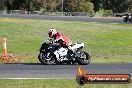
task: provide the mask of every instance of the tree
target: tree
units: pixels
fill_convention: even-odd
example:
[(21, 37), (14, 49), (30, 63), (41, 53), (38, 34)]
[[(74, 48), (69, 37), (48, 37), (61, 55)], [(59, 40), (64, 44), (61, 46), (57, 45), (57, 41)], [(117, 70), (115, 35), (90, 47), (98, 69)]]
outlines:
[(132, 0), (113, 0), (115, 1), (111, 0), (110, 0), (111, 6), (111, 7), (113, 11), (114, 12), (118, 13), (118, 12), (122, 13), (123, 12), (129, 12), (129, 8), (132, 6)]
[(6, 6), (4, 4), (5, 1), (4, 0), (0, 0), (0, 10), (6, 9), (5, 8)]
[(94, 10), (97, 11), (101, 9), (110, 10), (111, 10), (116, 13), (129, 12), (131, 11), (132, 7), (132, 0), (92, 0), (93, 3), (95, 7)]
[(88, 12), (92, 12), (94, 7), (94, 6), (90, 0), (64, 0), (64, 8), (65, 6), (64, 11), (67, 12), (85, 12), (83, 11)]
[(91, 13), (95, 12), (93, 11), (94, 7), (93, 3), (90, 2), (90, 0), (86, 0), (86, 1), (82, 3), (82, 6), (85, 12)]
[(38, 1), (39, 3), (39, 9), (43, 8), (47, 11), (50, 12), (58, 10), (57, 9), (58, 4), (59, 6), (60, 0), (40, 0)]
[(94, 6), (94, 10), (95, 12), (100, 10), (101, 6), (100, 4), (100, 0), (92, 0), (92, 2)]

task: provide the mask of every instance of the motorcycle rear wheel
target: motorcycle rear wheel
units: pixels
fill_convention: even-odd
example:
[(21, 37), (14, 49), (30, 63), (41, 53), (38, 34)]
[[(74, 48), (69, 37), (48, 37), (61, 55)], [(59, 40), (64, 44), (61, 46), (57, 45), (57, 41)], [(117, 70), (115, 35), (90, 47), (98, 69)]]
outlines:
[(88, 53), (83, 51), (79, 51), (79, 57), (76, 58), (78, 64), (81, 65), (88, 65), (90, 62), (90, 57)]

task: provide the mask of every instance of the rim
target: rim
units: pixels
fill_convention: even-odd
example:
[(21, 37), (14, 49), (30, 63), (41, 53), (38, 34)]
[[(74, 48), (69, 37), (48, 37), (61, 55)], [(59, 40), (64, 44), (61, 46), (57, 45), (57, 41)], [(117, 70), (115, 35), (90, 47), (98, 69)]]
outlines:
[(41, 59), (45, 62), (49, 64), (53, 64), (55, 61), (55, 59), (53, 59), (51, 54), (50, 53), (46, 53), (46, 54), (41, 53), (40, 56)]
[(80, 52), (80, 59), (84, 62), (89, 62), (89, 61), (86, 54), (84, 52)]

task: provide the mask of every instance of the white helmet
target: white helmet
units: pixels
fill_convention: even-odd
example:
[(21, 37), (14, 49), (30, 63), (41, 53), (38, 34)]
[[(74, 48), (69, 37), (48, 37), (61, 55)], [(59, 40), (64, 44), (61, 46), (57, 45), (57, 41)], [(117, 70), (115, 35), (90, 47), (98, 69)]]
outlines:
[(48, 34), (50, 38), (53, 38), (54, 35), (58, 33), (57, 32), (56, 29), (51, 28), (51, 29), (48, 30)]

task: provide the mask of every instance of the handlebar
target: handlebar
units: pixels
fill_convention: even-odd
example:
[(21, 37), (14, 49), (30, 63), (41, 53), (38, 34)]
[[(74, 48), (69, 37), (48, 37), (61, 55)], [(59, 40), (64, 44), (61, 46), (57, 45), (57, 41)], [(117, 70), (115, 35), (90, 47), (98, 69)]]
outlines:
[(60, 43), (56, 43), (58, 42), (54, 39), (49, 39), (45, 40), (45, 43), (48, 44), (57, 44), (58, 45)]

